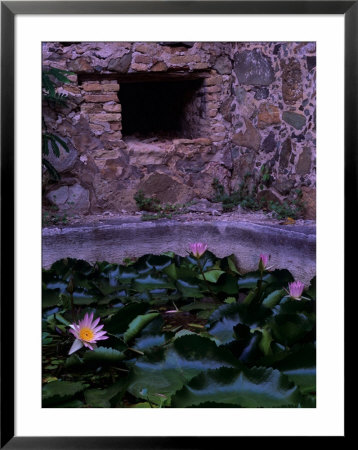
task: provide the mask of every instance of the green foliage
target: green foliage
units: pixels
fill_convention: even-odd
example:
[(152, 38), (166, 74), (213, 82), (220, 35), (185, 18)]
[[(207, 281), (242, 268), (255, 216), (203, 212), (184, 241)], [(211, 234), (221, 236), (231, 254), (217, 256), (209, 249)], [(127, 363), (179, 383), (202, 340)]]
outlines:
[(126, 357), (123, 353), (115, 349), (102, 347), (98, 347), (92, 351), (88, 350), (84, 355), (84, 363), (92, 363), (96, 365), (101, 364), (110, 364), (112, 365), (123, 360)]
[(127, 380), (124, 378), (106, 389), (90, 389), (86, 390), (84, 394), (86, 403), (89, 407), (96, 408), (105, 408), (112, 407), (116, 406), (121, 399), (127, 387)]
[(295, 219), (302, 215), (304, 205), (302, 201), (302, 191), (298, 189), (295, 192), (295, 198), (290, 201), (284, 201), (281, 203), (270, 201), (268, 204), (268, 209), (271, 210), (278, 219), (283, 219), (289, 217)]
[[(59, 209), (57, 205), (50, 205), (47, 210), (43, 210), (42, 215), (42, 226), (45, 227), (51, 225), (64, 225), (68, 223), (69, 217), (67, 213), (59, 212)], [(51, 171), (53, 166), (50, 163), (50, 168), (49, 166), (48, 170)], [(42, 162), (47, 166), (48, 161)]]
[(151, 197), (146, 197), (141, 189), (134, 196), (134, 200), (135, 200), (138, 207), (141, 211), (146, 211), (155, 212), (159, 211), (159, 205), (160, 203), (158, 199)]
[(142, 190), (139, 190), (134, 196), (134, 200), (135, 200), (139, 210), (154, 213), (152, 214), (146, 214), (141, 217), (141, 220), (145, 221), (149, 221), (161, 219), (171, 219), (175, 215), (182, 214), (186, 212), (186, 208), (191, 204), (190, 202), (185, 204), (166, 204), (162, 205), (159, 200), (154, 197), (146, 197)]
[(123, 338), (124, 342), (127, 343), (130, 341), (139, 334), (142, 329), (155, 318), (159, 316), (159, 313), (149, 313), (151, 314), (139, 315), (130, 323), (126, 332), (124, 333)]
[(43, 98), (49, 102), (58, 103), (62, 105), (66, 105), (65, 96), (60, 94), (56, 93), (56, 83), (59, 82), (66, 84), (70, 82), (67, 76), (70, 75), (74, 75), (74, 73), (66, 70), (59, 69), (52, 67), (46, 69), (44, 68), (42, 72), (42, 82)]
[(232, 211), (235, 207), (239, 205), (245, 209), (255, 211), (262, 210), (271, 211), (277, 219), (283, 219), (289, 217), (293, 219), (299, 218), (302, 214), (304, 206), (302, 200), (302, 190), (296, 189), (293, 193), (294, 195), (292, 199), (283, 201), (282, 203), (260, 199), (259, 201), (257, 194), (261, 190), (272, 181), (272, 177), (267, 167), (262, 165), (257, 181), (251, 173), (246, 173), (243, 180), (239, 185), (238, 189), (229, 194), (225, 192), (224, 187), (219, 183), (218, 179), (214, 178), (212, 185), (215, 191), (214, 202), (221, 202), (223, 207), (224, 212)]
[(176, 393), (172, 400), (174, 407), (184, 407), (203, 406), (208, 403), (218, 403), (222, 405), (229, 405), (237, 407), (245, 407), (250, 408), (261, 407), (292, 407), (296, 406), (300, 398), (298, 387), (292, 383), (282, 374), (277, 370), (262, 368), (241, 369), (240, 370), (221, 367), (217, 371), (210, 370), (205, 373), (201, 372), (198, 376), (192, 379), (189, 383)]
[(215, 191), (215, 196), (213, 200), (215, 202), (221, 202), (223, 207), (223, 211), (226, 212), (233, 210), (236, 206), (241, 205), (243, 208), (253, 210), (255, 211), (260, 209), (264, 206), (263, 202), (259, 202), (256, 198), (257, 191), (257, 187), (256, 185), (251, 188), (249, 186), (249, 181), (252, 180), (252, 173), (248, 173), (244, 175), (244, 180), (239, 184), (239, 188), (235, 191), (230, 194), (226, 194), (224, 187), (219, 183), (218, 179), (214, 178), (212, 185)]
[(54, 381), (46, 384), (43, 388), (42, 393), (43, 406), (48, 406), (71, 399), (78, 394), (86, 389), (89, 386), (81, 382), (58, 381)]
[[(54, 107), (57, 105), (67, 107), (66, 98), (68, 97), (64, 94), (60, 94), (56, 92), (57, 82), (68, 83), (71, 81), (66, 77), (74, 73), (64, 70), (50, 67), (42, 70), (42, 94), (43, 100), (47, 102), (50, 107)], [(50, 149), (58, 159), (60, 156), (60, 151), (59, 144), (66, 152), (70, 152), (66, 142), (58, 136), (48, 131), (44, 118), (42, 117), (43, 130), (42, 133), (42, 152), (44, 156), (48, 156)], [(42, 159), (42, 164), (47, 170), (52, 180), (57, 181), (60, 179), (60, 175), (53, 165), (44, 157)]]
[[(42, 331), (43, 359), (43, 407), (301, 407), (315, 407), (315, 320), (315, 278), (304, 294), (305, 299), (293, 300), (286, 295), (285, 289), (293, 278), (288, 270), (253, 272), (242, 275), (237, 270), (232, 257), (218, 258), (208, 250), (198, 261), (190, 255), (182, 257), (170, 252), (160, 255), (145, 255), (127, 265), (98, 262), (92, 265), (84, 261), (69, 258), (55, 262), (49, 270), (43, 270), (43, 327)], [(92, 351), (83, 347), (69, 357), (68, 352), (74, 340), (68, 325), (74, 321), (71, 309), (70, 294), (76, 303), (75, 321), (92, 312), (100, 318), (109, 338), (98, 342), (98, 347)], [(200, 266), (208, 279), (203, 279)]]

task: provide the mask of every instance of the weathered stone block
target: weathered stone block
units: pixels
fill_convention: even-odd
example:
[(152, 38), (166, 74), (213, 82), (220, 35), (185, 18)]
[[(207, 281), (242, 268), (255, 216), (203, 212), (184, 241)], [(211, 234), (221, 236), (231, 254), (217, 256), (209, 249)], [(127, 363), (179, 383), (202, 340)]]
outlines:
[(290, 158), (292, 150), (291, 141), (291, 140), (292, 139), (288, 138), (283, 142), (280, 155), (280, 168), (283, 169), (287, 168)]
[(90, 122), (101, 121), (108, 122), (117, 121), (121, 120), (121, 114), (119, 113), (103, 113), (101, 114), (91, 114), (89, 115), (90, 119)]
[(195, 63), (201, 62), (200, 61), (200, 57), (197, 55), (190, 54), (187, 54), (183, 55), (177, 55), (173, 56), (169, 59), (169, 63), (173, 65), (180, 65), (184, 64), (185, 65), (192, 62)]
[(245, 118), (246, 129), (245, 132), (235, 133), (232, 138), (232, 141), (237, 145), (252, 149), (258, 151), (260, 147), (261, 141), (261, 136), (259, 132), (252, 124), (249, 120)]
[(232, 102), (232, 98), (230, 97), (229, 97), (225, 99), (220, 108), (220, 112), (225, 120), (230, 123), (232, 119), (232, 113), (235, 107), (234, 106)]
[(194, 70), (204, 70), (209, 68), (210, 67), (209, 63), (205, 62), (198, 62), (200, 63), (196, 63), (191, 66)]
[(151, 71), (156, 72), (163, 72), (167, 71), (168, 67), (167, 66), (164, 62), (158, 62), (151, 67)]
[(113, 122), (109, 124), (111, 125), (110, 126), (111, 130), (115, 131), (119, 131), (122, 130), (122, 123), (120, 122)]
[(68, 92), (69, 94), (74, 95), (80, 95), (81, 93), (81, 89), (79, 87), (75, 86), (74, 86), (67, 84), (64, 88), (64, 90)]
[(257, 100), (267, 99), (266, 98), (268, 97), (269, 93), (269, 89), (264, 87), (260, 87), (262, 88), (257, 88), (255, 94), (254, 98)]
[(133, 59), (134, 61), (134, 63), (139, 63), (148, 64), (152, 63), (152, 58), (150, 56), (142, 54), (135, 54)]
[(108, 66), (108, 70), (113, 71), (120, 73), (124, 73), (128, 72), (128, 70), (131, 64), (132, 57), (132, 53), (130, 52), (119, 58), (110, 59)]
[(213, 132), (216, 133), (224, 133), (226, 130), (225, 126), (222, 125), (218, 123), (219, 124), (217, 124), (213, 126), (212, 127)]
[(151, 43), (140, 43), (135, 45), (135, 51), (138, 52), (145, 54), (152, 54), (156, 52), (156, 48), (155, 44)]
[(50, 192), (47, 196), (50, 202), (58, 206), (61, 211), (72, 211), (76, 212), (87, 213), (89, 209), (90, 205), (89, 196), (89, 191), (81, 186), (81, 185), (77, 183), (71, 186), (63, 186)]
[(212, 102), (208, 102), (206, 106), (208, 110), (213, 109), (218, 109), (220, 104), (219, 102), (214, 102), (210, 101)]
[(103, 149), (98, 149), (92, 152), (91, 155), (95, 159), (95, 163), (99, 158), (100, 160), (115, 159), (121, 156), (121, 151), (117, 148), (116, 148), (109, 150), (102, 148)]
[(276, 149), (277, 143), (275, 139), (275, 136), (273, 132), (270, 132), (269, 134), (264, 140), (262, 144), (262, 151), (266, 152), (264, 153), (269, 153), (274, 151)]
[(67, 75), (67, 78), (73, 83), (77, 83), (78, 81), (78, 76), (75, 74), (71, 75)]
[(121, 112), (121, 104), (112, 102), (110, 102), (108, 103), (103, 105), (103, 110), (107, 112)]
[(212, 76), (214, 77), (209, 77), (204, 79), (204, 84), (207, 86), (219, 85), (222, 84), (223, 80), (221, 76)]
[(293, 127), (298, 130), (303, 128), (306, 124), (306, 120), (305, 116), (302, 115), (294, 112), (288, 111), (284, 111), (282, 115), (283, 120), (287, 123)]
[[(99, 136), (103, 134), (104, 132), (108, 131), (104, 125), (101, 125), (97, 123), (90, 123), (89, 126), (90, 130), (97, 136)], [(104, 122), (103, 123), (103, 124), (108, 125), (108, 123)]]
[(116, 131), (118, 132), (113, 133), (108, 136), (108, 139), (112, 141), (117, 141), (121, 139), (122, 139), (122, 133), (120, 131)]
[(206, 88), (206, 91), (209, 93), (216, 93), (221, 92), (221, 86), (219, 85), (212, 85), (214, 86), (210, 86)]
[(215, 117), (217, 115), (218, 111), (217, 109), (212, 109), (207, 112), (207, 116), (211, 118)]
[(102, 105), (101, 105), (98, 103), (82, 103), (81, 106), (81, 112), (86, 114), (93, 113), (100, 113), (102, 110)]
[(219, 133), (217, 134), (211, 134), (212, 143), (213, 142), (221, 142), (225, 141), (226, 137), (226, 134), (224, 133)]
[(115, 91), (113, 92), (119, 91), (120, 87), (119, 84), (104, 84), (102, 86), (102, 90), (105, 92)]
[(316, 190), (317, 189), (304, 186), (303, 188), (302, 186), (302, 199), (304, 206), (304, 214), (305, 218), (311, 220), (315, 220), (316, 218)]
[(306, 57), (307, 63), (307, 67), (308, 71), (310, 71), (314, 68), (316, 67), (316, 56), (308, 56)]
[(90, 206), (89, 191), (81, 186), (80, 184), (76, 184), (69, 187), (68, 199), (69, 209), (73, 209), (75, 211), (87, 213)]
[(258, 126), (261, 130), (262, 129), (268, 126), (279, 124), (281, 121), (280, 115), (280, 111), (278, 107), (274, 105), (267, 103), (262, 103), (260, 106), (258, 114)]
[(302, 75), (301, 67), (299, 61), (291, 58), (287, 64), (286, 64), (284, 60), (281, 60), (282, 76), (282, 89), (283, 99), (286, 104), (295, 104), (298, 100), (302, 99), (303, 94)]
[(236, 53), (234, 57), (234, 70), (240, 83), (247, 85), (254, 85), (261, 86), (270, 85), (275, 80), (274, 73), (270, 60), (258, 49), (254, 49)]
[(225, 74), (231, 74), (232, 69), (232, 65), (231, 61), (228, 56), (220, 56), (216, 61), (214, 65), (214, 69), (220, 74), (222, 75)]
[(61, 206), (65, 204), (68, 198), (68, 186), (62, 186), (48, 193), (46, 197), (51, 203), (56, 205), (60, 207)]
[(175, 178), (163, 173), (152, 173), (147, 179), (140, 183), (139, 188), (148, 196), (154, 196), (162, 203), (186, 203), (194, 197), (194, 193), (191, 188), (184, 184), (179, 182)]
[(85, 91), (102, 91), (102, 85), (98, 82), (94, 83), (83, 83), (82, 88)]
[(299, 157), (296, 168), (296, 173), (300, 175), (305, 175), (309, 173), (310, 171), (311, 166), (312, 162), (312, 153), (310, 148), (305, 146), (302, 152)]
[(212, 144), (212, 142), (210, 138), (197, 138), (192, 140), (192, 142), (195, 144), (203, 145), (204, 146), (208, 146)]
[(147, 70), (149, 66), (145, 64), (133, 63), (131, 65), (131, 69), (135, 71), (141, 72), (142, 71), (147, 71)]
[(207, 101), (209, 102), (213, 101), (215, 102), (219, 101), (220, 97), (219, 92), (216, 92), (212, 93), (207, 93), (206, 98)]
[(68, 70), (77, 73), (84, 73), (82, 72), (92, 73), (94, 72), (94, 68), (92, 67), (90, 59), (86, 57), (79, 57), (78, 59), (72, 60), (67, 63)]
[(118, 101), (118, 98), (116, 94), (112, 93), (111, 94), (87, 95), (84, 96), (84, 100), (87, 102), (92, 103), (105, 103), (111, 101)]

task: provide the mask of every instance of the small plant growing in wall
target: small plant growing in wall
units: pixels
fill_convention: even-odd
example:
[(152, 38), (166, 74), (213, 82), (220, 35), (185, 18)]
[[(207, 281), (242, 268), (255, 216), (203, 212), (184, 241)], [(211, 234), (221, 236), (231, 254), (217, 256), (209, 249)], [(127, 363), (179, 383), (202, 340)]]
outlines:
[(239, 185), (238, 189), (230, 194), (226, 194), (224, 187), (219, 183), (218, 179), (214, 178), (212, 185), (216, 193), (213, 199), (214, 202), (221, 202), (223, 207), (224, 212), (232, 211), (235, 207), (239, 205), (245, 209), (256, 211), (261, 209), (271, 211), (277, 219), (283, 219), (287, 218), (298, 219), (302, 214), (304, 205), (302, 201), (302, 191), (298, 189), (294, 191), (293, 199), (288, 199), (281, 203), (257, 198), (258, 191), (269, 185), (272, 179), (271, 175), (267, 167), (264, 165), (261, 167), (259, 179), (254, 182), (251, 188), (249, 184), (253, 179), (252, 174), (248, 172), (244, 176), (243, 180)]
[(226, 193), (224, 188), (217, 179), (214, 179), (212, 185), (216, 193), (216, 194), (213, 200), (215, 202), (221, 202), (223, 207), (223, 211), (226, 212), (232, 211), (236, 206), (240, 205), (244, 208), (256, 211), (263, 207), (263, 203), (257, 200), (256, 196), (257, 192), (257, 185), (255, 185), (250, 189), (249, 182), (252, 178), (252, 174), (248, 172), (244, 175), (244, 179), (239, 185), (238, 189), (230, 194)]
[(271, 180), (272, 178), (270, 174), (269, 170), (264, 163), (261, 167), (260, 172), (261, 177), (260, 181), (261, 181), (260, 185), (260, 189), (264, 189), (264, 186), (267, 186)]
[(268, 209), (273, 212), (275, 216), (279, 219), (291, 218), (295, 219), (301, 216), (303, 212), (304, 204), (302, 200), (302, 192), (299, 188), (294, 191), (294, 196), (293, 200), (289, 201), (285, 201), (281, 203), (270, 201), (268, 205)]
[[(67, 106), (66, 101), (67, 96), (56, 92), (56, 82), (68, 83), (71, 81), (66, 77), (74, 73), (64, 70), (51, 67), (42, 70), (42, 95), (44, 102), (45, 100), (50, 107), (55, 107), (56, 105)], [(42, 155), (43, 153), (42, 163), (49, 173), (51, 178), (57, 182), (60, 178), (59, 173), (46, 157), (51, 150), (58, 159), (60, 156), (60, 146), (68, 153), (69, 149), (65, 141), (55, 134), (48, 131), (44, 117), (42, 115)]]
[(158, 199), (151, 197), (146, 197), (141, 189), (134, 195), (134, 199), (139, 209), (139, 210), (143, 211), (154, 212), (158, 212), (160, 203)]
[(171, 219), (173, 215), (182, 214), (186, 212), (185, 208), (191, 204), (190, 202), (186, 204), (178, 204), (174, 205), (169, 203), (162, 205), (159, 200), (154, 197), (146, 197), (142, 190), (140, 190), (134, 195), (134, 199), (139, 209), (139, 210), (149, 212), (154, 214), (146, 214), (142, 216), (142, 220), (145, 221), (161, 219)]

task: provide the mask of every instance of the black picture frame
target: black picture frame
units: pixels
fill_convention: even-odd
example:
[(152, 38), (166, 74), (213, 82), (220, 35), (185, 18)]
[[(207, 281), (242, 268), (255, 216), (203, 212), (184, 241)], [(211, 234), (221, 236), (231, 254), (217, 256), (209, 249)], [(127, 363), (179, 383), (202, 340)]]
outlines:
[[(237, 444), (237, 437), (68, 437), (14, 437), (15, 410), (14, 405), (14, 235), (14, 48), (15, 17), (19, 14), (335, 14), (344, 15), (345, 23), (345, 228), (345, 294), (347, 299), (350, 279), (354, 279), (353, 272), (355, 268), (347, 263), (353, 255), (356, 241), (356, 223), (350, 216), (357, 203), (358, 186), (357, 182), (358, 152), (357, 126), (358, 122), (358, 1), (233, 1), (139, 1), (1, 1), (1, 219), (1, 418), (1, 448), (12, 449), (114, 449), (153, 449), (206, 448), (212, 445), (227, 445), (229, 440)], [(347, 334), (347, 320), (345, 320), (345, 355), (349, 352)], [(350, 380), (349, 370), (345, 370), (346, 393)], [(351, 437), (346, 423), (344, 439)], [(346, 397), (345, 407), (347, 412), (349, 399)], [(285, 445), (286, 438), (282, 437), (280, 443)], [(240, 444), (247, 438), (242, 436)], [(261, 441), (267, 438), (255, 438)]]

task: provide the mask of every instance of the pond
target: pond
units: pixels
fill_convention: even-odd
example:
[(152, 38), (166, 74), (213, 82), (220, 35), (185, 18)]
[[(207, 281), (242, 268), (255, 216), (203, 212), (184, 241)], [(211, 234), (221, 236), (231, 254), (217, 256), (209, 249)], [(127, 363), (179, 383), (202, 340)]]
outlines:
[(233, 255), (218, 257), (203, 242), (187, 246), (185, 257), (171, 251), (128, 258), (121, 265), (104, 261), (91, 264), (83, 260), (68, 258), (57, 261), (43, 273), (43, 407), (115, 408), (208, 407), (315, 407), (315, 362), (316, 358), (315, 339), (315, 277), (306, 286), (288, 270), (274, 268), (275, 260), (266, 253), (253, 255), (256, 259), (256, 269), (245, 274), (240, 270)]

